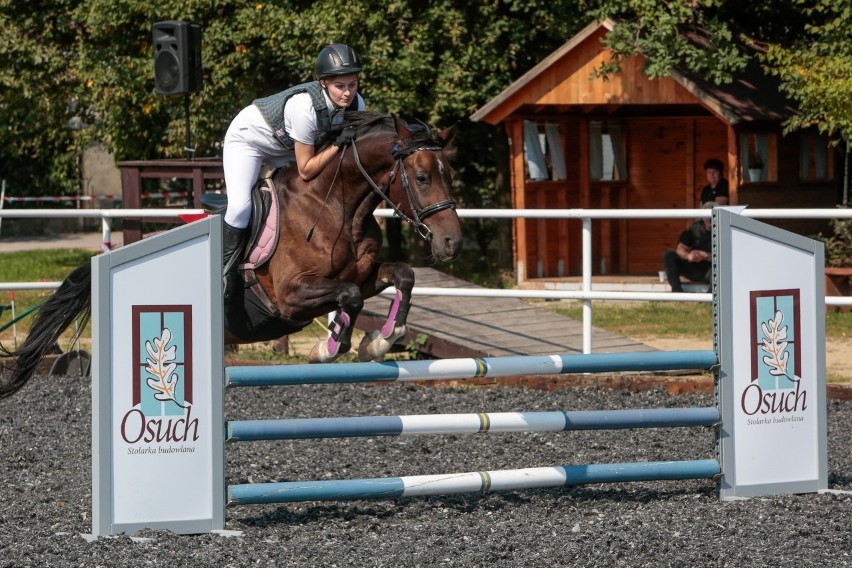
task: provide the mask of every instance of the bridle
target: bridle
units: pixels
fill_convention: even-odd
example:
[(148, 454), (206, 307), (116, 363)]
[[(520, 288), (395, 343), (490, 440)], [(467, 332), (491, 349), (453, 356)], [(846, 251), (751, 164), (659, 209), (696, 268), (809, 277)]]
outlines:
[[(356, 145), (353, 141), (352, 148), (357, 167), (372, 188), (390, 208), (394, 210), (395, 215), (412, 224), (419, 235), (428, 242), (432, 240), (432, 231), (422, 222), (428, 217), (446, 209), (456, 209), (456, 200), (448, 199), (423, 207), (411, 187), (404, 163), (405, 158), (419, 151), (426, 151), (441, 152), (442, 146), (432, 145), (413, 146), (400, 149), (394, 147), (392, 154), (395, 160), (384, 188), (379, 187), (366, 171), (361, 163)], [(401, 183), (410, 207), (412, 216), (406, 215), (389, 197), (389, 191), (398, 171), (400, 172)]]

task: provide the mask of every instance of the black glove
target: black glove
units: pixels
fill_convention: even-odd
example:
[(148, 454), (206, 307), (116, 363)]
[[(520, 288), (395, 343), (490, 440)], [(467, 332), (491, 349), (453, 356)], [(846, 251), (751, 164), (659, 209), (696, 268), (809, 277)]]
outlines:
[(340, 134), (334, 143), (338, 148), (342, 148), (348, 145), (352, 144), (355, 138), (355, 130), (351, 128), (345, 128)]

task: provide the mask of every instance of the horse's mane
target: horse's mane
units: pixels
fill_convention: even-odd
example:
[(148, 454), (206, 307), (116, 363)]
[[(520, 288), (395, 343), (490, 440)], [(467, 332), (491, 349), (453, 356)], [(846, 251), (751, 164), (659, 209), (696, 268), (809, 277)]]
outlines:
[[(394, 117), (375, 111), (368, 111), (347, 111), (342, 124), (326, 131), (319, 131), (318, 136), (320, 150), (326, 147), (333, 142), (344, 128), (355, 128), (356, 139), (377, 132), (395, 132), (395, 121)], [(408, 147), (414, 147), (426, 145), (435, 145), (442, 148), (444, 142), (433, 129), (422, 123), (416, 124), (406, 124), (411, 133), (406, 145)]]

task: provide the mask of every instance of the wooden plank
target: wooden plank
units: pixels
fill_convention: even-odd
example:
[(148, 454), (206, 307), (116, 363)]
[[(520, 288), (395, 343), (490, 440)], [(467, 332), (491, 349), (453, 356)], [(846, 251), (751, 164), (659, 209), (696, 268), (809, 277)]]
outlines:
[[(425, 336), (427, 341), (417, 349), (436, 357), (473, 357), (542, 354), (582, 353), (582, 323), (515, 298), (489, 298), (417, 296), (410, 310), (406, 336), (397, 343), (405, 345)], [(592, 329), (593, 352), (625, 352), (646, 351), (652, 349), (639, 342), (596, 328)], [(368, 300), (355, 325), (362, 329), (371, 330), (381, 327), (386, 317), (389, 300), (381, 297)], [(479, 287), (430, 268), (415, 268), (417, 282), (423, 285), (452, 288)]]

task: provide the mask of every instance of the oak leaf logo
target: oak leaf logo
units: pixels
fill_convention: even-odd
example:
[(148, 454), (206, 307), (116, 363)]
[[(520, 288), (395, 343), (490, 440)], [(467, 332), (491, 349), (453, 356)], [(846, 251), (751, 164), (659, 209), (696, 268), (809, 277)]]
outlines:
[(167, 347), (171, 339), (170, 329), (164, 328), (161, 337), (145, 342), (145, 347), (149, 356), (146, 360), (145, 370), (154, 378), (147, 378), (147, 386), (155, 391), (154, 398), (162, 402), (173, 402), (183, 409), (187, 407), (175, 398), (175, 393), (179, 378), (175, 371), (177, 364), (173, 362), (176, 358), (176, 346)]
[(783, 321), (783, 313), (778, 309), (773, 318), (761, 324), (761, 328), (763, 335), (761, 350), (768, 354), (763, 356), (762, 360), (769, 368), (770, 375), (775, 376), (781, 376), (785, 377), (792, 382), (798, 382), (795, 378), (790, 376), (787, 372), (789, 357), (787, 335), (788, 325), (782, 325)]

